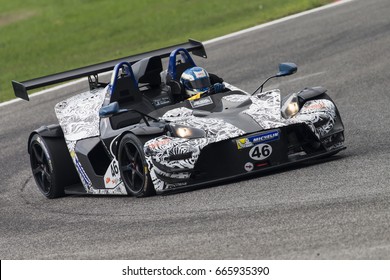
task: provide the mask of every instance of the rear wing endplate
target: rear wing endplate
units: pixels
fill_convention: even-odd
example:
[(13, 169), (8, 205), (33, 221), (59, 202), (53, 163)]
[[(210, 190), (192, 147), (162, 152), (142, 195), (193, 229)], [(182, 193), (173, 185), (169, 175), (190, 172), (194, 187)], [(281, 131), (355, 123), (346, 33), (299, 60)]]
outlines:
[(202, 43), (195, 40), (189, 39), (188, 43), (184, 43), (163, 48), (156, 50), (121, 58), (72, 70), (46, 76), (25, 81), (22, 82), (12, 81), (15, 96), (28, 101), (29, 99), (27, 91), (29, 90), (47, 86), (75, 79), (86, 77), (95, 76), (100, 73), (106, 72), (111, 70), (119, 63), (125, 61), (133, 64), (144, 58), (158, 56), (161, 58), (169, 57), (170, 53), (177, 48), (183, 48), (195, 55), (205, 58), (207, 58), (206, 52)]

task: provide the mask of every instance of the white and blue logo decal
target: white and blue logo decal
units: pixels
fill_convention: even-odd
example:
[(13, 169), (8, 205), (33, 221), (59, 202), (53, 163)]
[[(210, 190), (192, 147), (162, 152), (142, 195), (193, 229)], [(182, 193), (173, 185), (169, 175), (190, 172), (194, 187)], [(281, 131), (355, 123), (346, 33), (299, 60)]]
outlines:
[(247, 147), (252, 147), (257, 144), (270, 142), (281, 139), (280, 138), (280, 134), (278, 130), (274, 130), (266, 133), (261, 134), (252, 136), (245, 138), (243, 138), (236, 140), (237, 146), (238, 149), (249, 148)]
[(193, 108), (201, 107), (204, 106), (208, 105), (213, 104), (213, 102), (210, 96), (206, 97), (200, 99), (194, 100), (190, 100), (190, 103)]

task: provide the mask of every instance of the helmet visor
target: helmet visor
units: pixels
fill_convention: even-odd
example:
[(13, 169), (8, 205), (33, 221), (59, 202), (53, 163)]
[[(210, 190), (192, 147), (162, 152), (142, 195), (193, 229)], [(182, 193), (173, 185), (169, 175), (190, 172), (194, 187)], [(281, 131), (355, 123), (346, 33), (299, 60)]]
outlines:
[(193, 81), (189, 81), (190, 87), (193, 89), (200, 89), (209, 88), (211, 86), (209, 77), (205, 77), (203, 78), (197, 79)]

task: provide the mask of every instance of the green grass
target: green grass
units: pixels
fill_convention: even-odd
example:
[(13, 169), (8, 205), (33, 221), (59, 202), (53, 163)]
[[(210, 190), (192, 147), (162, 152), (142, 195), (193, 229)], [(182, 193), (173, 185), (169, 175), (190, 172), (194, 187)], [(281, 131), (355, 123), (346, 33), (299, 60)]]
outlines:
[(190, 38), (205, 40), (253, 26), (267, 21), (332, 2), (332, 0), (206, 0), (120, 0), (116, 1), (100, 0), (0, 0), (0, 102), (14, 98), (11, 84), (11, 80), (21, 81), (121, 57), (187, 41)]

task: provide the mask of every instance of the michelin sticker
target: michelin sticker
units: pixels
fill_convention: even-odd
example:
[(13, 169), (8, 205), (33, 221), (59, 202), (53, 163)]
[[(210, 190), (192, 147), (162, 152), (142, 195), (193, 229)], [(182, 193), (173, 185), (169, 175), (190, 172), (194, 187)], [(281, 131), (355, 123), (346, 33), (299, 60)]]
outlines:
[(258, 135), (251, 136), (247, 138), (243, 138), (236, 140), (237, 148), (240, 149), (251, 147), (252, 147), (256, 144), (263, 143), (271, 142), (277, 140), (279, 140), (280, 136), (279, 132), (278, 130), (274, 130), (269, 132)]
[(272, 146), (271, 146), (268, 144), (260, 144), (255, 146), (250, 150), (249, 155), (253, 160), (257, 160), (257, 161), (266, 159), (267, 158), (272, 154)]

